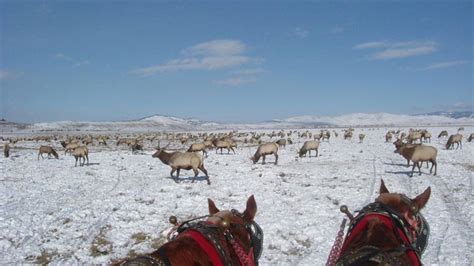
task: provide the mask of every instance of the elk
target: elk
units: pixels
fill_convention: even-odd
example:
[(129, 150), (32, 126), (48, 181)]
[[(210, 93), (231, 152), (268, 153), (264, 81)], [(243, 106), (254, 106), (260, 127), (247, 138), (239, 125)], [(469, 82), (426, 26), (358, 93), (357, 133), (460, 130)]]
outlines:
[(42, 154), (44, 153), (48, 154), (48, 158), (52, 155), (57, 159), (59, 159), (59, 157), (57, 153), (52, 147), (48, 146), (40, 146), (38, 156), (37, 160), (38, 159), (39, 161), (40, 155), (43, 160), (44, 158)]
[(467, 140), (469, 142), (471, 142), (474, 138), (474, 133), (471, 133)]
[(435, 147), (420, 144), (416, 145), (402, 145), (397, 148), (394, 152), (400, 154), (409, 161), (413, 161), (414, 162), (412, 170), (410, 176), (413, 176), (414, 171), (415, 167), (418, 167), (419, 175), (421, 175), (421, 170), (420, 163), (427, 161), (431, 162), (432, 166), (430, 170), (430, 175), (432, 172), (434, 166), (435, 169), (434, 174), (436, 177), (437, 171), (437, 164), (436, 160), (437, 154), (437, 150)]
[(60, 145), (61, 144), (63, 148), (66, 148), (67, 144), (65, 141), (60, 141)]
[(131, 149), (133, 153), (137, 152), (138, 151), (143, 151), (143, 145), (137, 142), (133, 142), (135, 143), (131, 143), (130, 146)]
[(464, 137), (460, 134), (454, 134), (456, 135), (451, 135), (448, 140), (446, 144), (446, 149), (454, 149), (454, 145), (455, 143), (457, 144), (456, 149), (457, 150), (460, 145), (461, 150), (462, 148), (462, 137)]
[[(157, 158), (161, 160), (165, 164), (170, 166), (171, 170), (170, 174), (177, 184), (178, 183), (180, 171), (181, 169), (190, 170), (192, 169), (195, 175), (191, 181), (194, 182), (198, 174), (198, 169), (202, 171), (205, 175), (208, 185), (210, 185), (210, 182), (207, 170), (204, 167), (204, 163), (202, 158), (199, 154), (192, 152), (167, 152), (162, 148), (158, 146), (156, 152), (152, 156), (153, 158)], [(173, 175), (176, 170), (177, 174), (176, 179)]]
[[(403, 152), (398, 152), (399, 154), (407, 160), (407, 166), (405, 167), (409, 167), (410, 165), (410, 159), (407, 154), (406, 154), (402, 151), (406, 149), (406, 148), (410, 148), (421, 144), (413, 144), (403, 143), (401, 139), (397, 139), (393, 144), (395, 145), (396, 150), (399, 150)], [(428, 166), (428, 161), (427, 163), (427, 168)]]
[(359, 143), (362, 143), (365, 137), (365, 134), (361, 134), (363, 133), (359, 134)]
[(345, 141), (347, 139), (351, 140), (352, 136), (352, 131), (348, 130), (349, 131), (345, 131), (344, 136)]
[(392, 137), (393, 137), (391, 132), (390, 131), (386, 133), (385, 138), (385, 142), (391, 142), (392, 141)]
[(422, 141), (427, 142), (431, 142), (431, 133), (426, 130), (423, 130), (421, 133), (421, 135)]
[(206, 147), (205, 143), (195, 143), (191, 145), (187, 151), (190, 152), (197, 152), (201, 151), (203, 152), (203, 156), (207, 157), (207, 154)]
[(261, 144), (258, 148), (255, 154), (250, 158), (253, 162), (255, 165), (259, 160), (261, 156), (262, 158), (262, 164), (265, 164), (265, 161), (266, 155), (271, 155), (272, 153), (275, 157), (275, 163), (273, 164), (277, 165), (278, 161), (278, 149), (279, 149), (277, 144), (272, 142), (273, 143), (269, 143)]
[(448, 132), (445, 130), (443, 130), (443, 132), (442, 130), (438, 136), (438, 139), (442, 137), (448, 137)]
[[(87, 164), (89, 164), (88, 153), (88, 148), (85, 146), (79, 146), (81, 147), (76, 147), (72, 152), (71, 154), (74, 156), (75, 160), (75, 166), (77, 166), (78, 159), (79, 161), (80, 166), (84, 166), (86, 160), (87, 158)], [(81, 160), (82, 158), (82, 162), (81, 164)]]
[(229, 154), (231, 149), (235, 155), (235, 150), (233, 148), (232, 143), (228, 142), (230, 141), (218, 139), (214, 139), (213, 142), (213, 144), (216, 148), (216, 154), (219, 149), (220, 149), (222, 155), (222, 152), (223, 148), (226, 148), (228, 151)]
[(311, 151), (315, 149), (316, 153), (315, 157), (318, 157), (318, 151), (320, 143), (317, 141), (306, 141), (300, 149), (298, 153), (299, 153), (299, 157), (304, 157), (309, 151), (309, 157), (311, 157)]
[(325, 131), (321, 133), (321, 141), (324, 141), (326, 139), (329, 143), (330, 135), (331, 137), (330, 131)]
[(204, 144), (206, 149), (211, 149), (213, 148), (213, 144), (212, 140), (204, 140), (203, 143)]
[(275, 142), (279, 147), (286, 147), (287, 141), (287, 140), (283, 138), (278, 140)]
[(7, 143), (5, 143), (3, 149), (5, 158), (8, 158), (10, 154), (10, 145)]
[(70, 143), (66, 145), (65, 150), (65, 155), (68, 151), (70, 152), (79, 147), (79, 144), (75, 143)]
[(98, 140), (98, 144), (101, 145), (107, 146), (106, 139), (104, 138), (99, 138)]
[(419, 140), (421, 144), (422, 142), (422, 136), (421, 132), (414, 131), (412, 132), (408, 135), (408, 143), (413, 143), (417, 140)]

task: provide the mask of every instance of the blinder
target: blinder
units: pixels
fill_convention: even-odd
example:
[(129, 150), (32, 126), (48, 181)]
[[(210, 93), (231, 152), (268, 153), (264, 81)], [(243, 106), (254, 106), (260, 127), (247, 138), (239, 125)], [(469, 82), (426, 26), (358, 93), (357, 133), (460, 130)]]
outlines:
[(263, 247), (263, 240), (264, 236), (263, 231), (259, 225), (254, 221), (250, 225), (246, 226), (247, 230), (249, 233), (251, 237), (251, 244), (253, 248), (255, 265), (258, 265), (258, 261), (261, 256), (262, 251)]
[[(254, 221), (248, 225), (245, 226), (246, 229), (250, 237), (251, 243), (251, 247), (253, 248), (254, 258), (255, 265), (258, 265), (258, 261), (261, 256), (261, 255), (263, 248), (263, 240), (264, 236), (263, 231), (259, 225)], [(235, 215), (243, 218), (243, 214), (242, 214), (237, 210), (232, 208), (231, 212)]]

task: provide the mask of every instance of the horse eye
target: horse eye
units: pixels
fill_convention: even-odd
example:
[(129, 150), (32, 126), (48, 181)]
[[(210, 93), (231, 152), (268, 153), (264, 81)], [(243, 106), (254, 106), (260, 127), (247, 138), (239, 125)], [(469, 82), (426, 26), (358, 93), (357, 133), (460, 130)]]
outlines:
[(411, 204), (410, 209), (413, 213), (417, 213), (418, 211), (418, 207), (416, 205), (412, 205)]

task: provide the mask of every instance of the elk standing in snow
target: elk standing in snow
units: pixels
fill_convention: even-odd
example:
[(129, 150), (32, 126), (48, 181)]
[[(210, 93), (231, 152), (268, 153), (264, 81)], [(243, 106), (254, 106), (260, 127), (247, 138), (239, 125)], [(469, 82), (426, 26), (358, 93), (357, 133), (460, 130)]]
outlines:
[(442, 130), (438, 136), (438, 139), (442, 137), (448, 137), (448, 132), (445, 130), (443, 130), (443, 132)]
[(275, 157), (275, 162), (274, 164), (276, 165), (278, 161), (278, 146), (277, 144), (272, 142), (273, 143), (269, 143), (261, 144), (258, 148), (256, 152), (250, 159), (252, 160), (254, 164), (258, 162), (261, 156), (262, 158), (262, 164), (265, 164), (265, 159), (266, 155), (271, 155), (272, 153)]
[[(161, 160), (165, 164), (170, 166), (171, 170), (170, 174), (172, 178), (174, 178), (175, 182), (178, 182), (179, 175), (181, 169), (190, 170), (192, 169), (195, 175), (191, 182), (194, 182), (198, 174), (198, 169), (202, 171), (205, 174), (208, 185), (210, 185), (210, 182), (207, 170), (204, 167), (203, 159), (199, 154), (192, 152), (167, 152), (162, 148), (158, 146), (157, 150), (152, 156), (153, 158), (157, 158)], [(175, 179), (173, 175), (176, 170), (177, 174)]]
[(48, 154), (48, 158), (52, 155), (57, 159), (59, 159), (57, 152), (51, 147), (49, 146), (40, 146), (38, 156), (37, 160), (38, 159), (39, 161), (40, 155), (43, 160), (44, 158), (42, 154), (44, 153)]
[[(87, 158), (87, 164), (89, 164), (88, 153), (88, 148), (85, 146), (81, 146), (76, 148), (72, 151), (72, 155), (74, 156), (75, 160), (75, 166), (77, 166), (78, 159), (79, 161), (80, 166), (84, 166), (84, 165)], [(81, 164), (81, 160), (82, 158), (82, 162)]]
[(8, 143), (5, 143), (3, 149), (5, 158), (8, 158), (10, 153), (10, 147)]
[(453, 148), (454, 150), (454, 146), (455, 142), (457, 144), (456, 149), (457, 150), (460, 145), (461, 150), (462, 148), (462, 137), (464, 137), (460, 134), (454, 134), (456, 135), (451, 135), (448, 140), (446, 145), (446, 149), (450, 149)]
[(223, 148), (226, 148), (228, 151), (229, 154), (231, 149), (235, 155), (235, 150), (233, 148), (233, 144), (226, 140), (215, 139), (214, 141), (213, 139), (213, 144), (216, 148), (216, 154), (219, 148), (221, 152), (222, 155), (222, 152)]
[(279, 147), (284, 147), (285, 149), (287, 142), (287, 140), (283, 138), (275, 142)]
[(203, 156), (207, 157), (207, 154), (206, 147), (205, 143), (195, 143), (191, 145), (187, 151), (190, 152), (197, 152), (201, 151), (203, 152)]
[(298, 153), (299, 153), (299, 157), (304, 157), (309, 151), (309, 157), (311, 157), (311, 150), (315, 150), (316, 152), (315, 158), (316, 157), (318, 157), (318, 151), (320, 143), (317, 141), (306, 141), (301, 148)]
[(471, 133), (467, 140), (469, 142), (471, 142), (474, 138), (474, 133)]
[(422, 162), (431, 162), (432, 166), (430, 170), (430, 175), (432, 172), (434, 166), (435, 170), (434, 174), (436, 177), (437, 171), (437, 163), (436, 159), (437, 155), (437, 148), (420, 144), (415, 145), (415, 144), (409, 145), (411, 144), (405, 144), (407, 145), (402, 145), (397, 148), (394, 152), (400, 154), (409, 161), (413, 161), (414, 162), (412, 170), (410, 176), (413, 176), (414, 171), (415, 167), (418, 167), (419, 173), (421, 176), (421, 166)]

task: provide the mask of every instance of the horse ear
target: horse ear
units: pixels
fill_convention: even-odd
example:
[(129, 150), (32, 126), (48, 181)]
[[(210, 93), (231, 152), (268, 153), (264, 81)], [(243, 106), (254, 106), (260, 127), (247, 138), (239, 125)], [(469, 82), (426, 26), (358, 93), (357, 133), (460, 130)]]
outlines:
[(431, 193), (431, 189), (429, 186), (424, 192), (416, 197), (413, 201), (418, 207), (418, 209), (422, 209), (426, 204), (429, 199)]
[(219, 212), (219, 210), (216, 206), (214, 202), (210, 199), (208, 197), (208, 204), (209, 210), (209, 214), (212, 215), (218, 212)]
[(246, 209), (243, 214), (244, 215), (244, 219), (248, 222), (252, 222), (254, 219), (255, 215), (257, 211), (257, 207), (254, 195), (251, 195), (247, 201)]
[(379, 192), (380, 194), (385, 193), (390, 193), (385, 185), (384, 181), (383, 180), (382, 178), (381, 180), (381, 184)]

